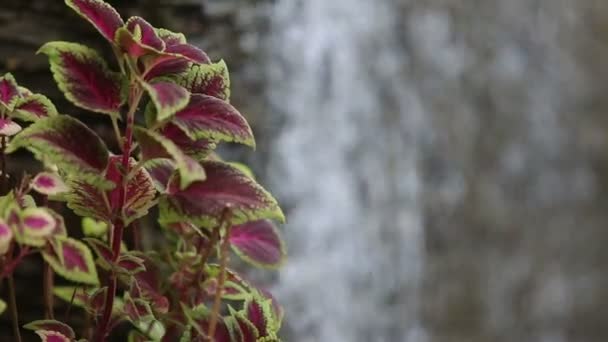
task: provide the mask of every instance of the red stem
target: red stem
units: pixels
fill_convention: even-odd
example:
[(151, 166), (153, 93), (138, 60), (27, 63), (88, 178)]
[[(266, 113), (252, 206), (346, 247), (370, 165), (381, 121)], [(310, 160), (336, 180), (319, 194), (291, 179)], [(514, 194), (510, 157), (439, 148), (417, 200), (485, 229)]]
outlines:
[[(119, 181), (120, 187), (117, 209), (118, 211), (115, 215), (113, 226), (111, 247), (113, 254), (113, 263), (117, 260), (120, 254), (120, 249), (124, 231), (123, 210), (126, 200), (126, 185), (127, 183), (126, 176), (130, 171), (130, 166), (129, 161), (133, 138), (134, 115), (142, 96), (142, 89), (137, 85), (132, 91), (130, 98), (130, 106), (127, 115), (127, 119), (125, 131), (125, 139), (122, 150), (122, 170)], [(105, 301), (103, 314), (96, 334), (96, 341), (100, 342), (104, 341), (105, 337), (108, 333), (108, 329), (111, 317), (112, 310), (117, 287), (117, 280), (116, 275), (112, 271), (109, 276), (108, 289)]]

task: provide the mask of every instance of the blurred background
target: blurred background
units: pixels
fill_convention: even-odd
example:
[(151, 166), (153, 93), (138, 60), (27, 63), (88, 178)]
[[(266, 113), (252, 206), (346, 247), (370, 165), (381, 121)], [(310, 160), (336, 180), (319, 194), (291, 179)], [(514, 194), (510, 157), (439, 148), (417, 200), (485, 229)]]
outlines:
[[(282, 228), (289, 247), (290, 260), (282, 270), (251, 275), (271, 288), (286, 308), (285, 340), (299, 342), (513, 342), (608, 342), (608, 50), (608, 2), (599, 0), (118, 0), (110, 1), (124, 16), (143, 15), (154, 25), (183, 32), (214, 59), (225, 58), (231, 72), (233, 104), (250, 120), (259, 145), (255, 152), (233, 146), (224, 148), (224, 156), (250, 164), (262, 184), (276, 194), (286, 211), (289, 222)], [(110, 138), (112, 129), (100, 115), (81, 113), (63, 99), (52, 80), (46, 59), (33, 54), (46, 40), (78, 40), (110, 52), (94, 30), (56, 0), (0, 0), (0, 72), (12, 71), (21, 85), (49, 95), (61, 111), (79, 116)], [(39, 310), (22, 309), (22, 321), (35, 320)], [(17, 274), (23, 278), (34, 277), (36, 265)], [(25, 166), (13, 160), (13, 172)]]

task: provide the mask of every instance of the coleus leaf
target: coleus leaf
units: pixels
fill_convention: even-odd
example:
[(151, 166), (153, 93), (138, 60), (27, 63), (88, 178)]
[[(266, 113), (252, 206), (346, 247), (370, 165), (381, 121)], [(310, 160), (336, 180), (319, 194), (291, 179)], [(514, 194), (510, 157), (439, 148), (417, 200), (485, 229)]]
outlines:
[[(86, 289), (82, 287), (64, 286), (55, 286), (53, 289), (53, 294), (62, 300), (67, 303), (71, 303), (75, 306), (82, 308), (86, 308), (89, 302), (92, 295), (99, 291), (99, 288), (92, 288)], [(112, 313), (113, 316), (117, 316), (122, 314), (122, 309), (124, 305), (122, 298), (116, 297), (114, 303)]]
[(118, 259), (116, 264), (116, 268), (117, 272), (122, 274), (133, 275), (146, 270), (144, 263), (144, 259), (143, 259), (131, 254), (122, 254)]
[(229, 231), (229, 241), (232, 248), (239, 257), (255, 266), (267, 268), (276, 268), (280, 266), (285, 259), (286, 253), (285, 246), (280, 236), (278, 231), (271, 221), (267, 220), (259, 220), (233, 226)]
[(13, 232), (12, 230), (4, 220), (0, 218), (0, 256), (6, 254), (9, 249), (11, 243), (13, 239)]
[[(231, 315), (235, 320), (238, 326), (241, 338), (243, 342), (257, 342), (258, 337), (260, 337), (260, 334), (257, 329), (255, 325), (247, 318), (246, 314), (242, 311), (237, 311), (231, 310)], [(231, 307), (228, 308), (231, 309)]]
[(46, 54), (49, 58), (53, 76), (59, 87), (69, 101), (79, 107), (95, 112), (118, 116), (120, 108), (126, 97), (123, 90), (125, 82), (121, 74), (110, 70), (105, 61), (96, 51), (81, 44), (57, 41), (47, 43), (40, 48), (38, 52)]
[(148, 56), (143, 60), (144, 68), (143, 76), (145, 80), (150, 80), (160, 76), (175, 75), (187, 71), (190, 66), (191, 62), (199, 64), (205, 64), (210, 63), (209, 57), (200, 49), (190, 44), (188, 44), (184, 35), (180, 33), (175, 33), (165, 29), (156, 29), (156, 35), (164, 42), (165, 47), (162, 53), (157, 53)]
[(25, 129), (11, 141), (7, 148), (7, 153), (11, 153), (21, 147), (27, 148), (40, 160), (51, 162), (67, 174), (77, 174), (79, 178), (87, 180), (96, 184), (106, 184), (102, 175), (108, 163), (108, 151), (103, 141), (98, 137), (96, 133), (75, 118), (63, 115), (49, 117), (39, 120)]
[(29, 122), (33, 122), (41, 118), (45, 117), (58, 115), (57, 109), (49, 99), (43, 95), (39, 94), (33, 94), (18, 100), (12, 113), (11, 116), (18, 119)]
[(66, 336), (59, 332), (54, 331), (42, 330), (38, 330), (34, 332), (40, 337), (42, 342), (71, 342), (72, 340)]
[(31, 182), (31, 187), (36, 191), (44, 195), (51, 196), (60, 194), (69, 191), (68, 187), (58, 174), (49, 172), (42, 172), (37, 174)]
[(231, 215), (230, 223), (238, 224), (261, 219), (276, 219), (284, 222), (284, 216), (276, 201), (269, 193), (253, 180), (237, 169), (225, 163), (214, 161), (203, 161), (202, 164), (208, 177), (203, 181), (194, 182), (184, 189), (178, 189), (174, 181), (170, 184), (169, 191), (171, 195), (160, 199), (160, 223), (182, 222), (185, 218), (197, 225), (209, 228), (215, 227), (226, 209), (230, 209)]
[[(16, 240), (21, 244), (38, 247), (44, 246), (46, 244), (47, 238), (51, 236), (56, 224), (55, 218), (46, 212), (42, 213), (45, 209), (41, 208), (29, 207), (22, 212), (16, 205), (12, 205), (8, 212), (6, 222), (13, 231)], [(26, 214), (25, 210), (30, 211), (29, 216), (28, 224), (25, 223)], [(36, 212), (31, 212), (32, 209)]]
[(173, 142), (187, 155), (198, 161), (205, 159), (216, 147), (216, 141), (206, 138), (199, 138), (191, 139), (182, 129), (171, 123), (169, 123), (160, 129), (160, 133)]
[(56, 332), (61, 334), (69, 339), (75, 339), (75, 334), (72, 328), (66, 324), (62, 322), (54, 320), (36, 320), (24, 325), (25, 329), (37, 331), (42, 330)]
[(139, 143), (142, 155), (144, 161), (160, 158), (171, 158), (175, 163), (180, 176), (179, 179), (179, 188), (182, 189), (194, 182), (205, 179), (205, 171), (201, 165), (195, 160), (185, 154), (171, 141), (158, 133), (138, 127), (135, 127), (134, 134)]
[(6, 310), (7, 306), (6, 302), (1, 299), (0, 300), (0, 315)]
[(190, 95), (188, 91), (181, 86), (169, 81), (155, 81), (151, 83), (143, 83), (143, 87), (148, 93), (156, 108), (157, 120), (161, 121), (168, 118), (172, 115), (186, 106)]
[(191, 94), (203, 94), (215, 97), (229, 102), (230, 94), (230, 82), (228, 70), (226, 63), (221, 59), (219, 62), (211, 64), (195, 64), (191, 65), (190, 69), (176, 77), (177, 83), (187, 89)]
[(142, 166), (146, 169), (152, 180), (154, 185), (158, 192), (163, 193), (165, 192), (171, 178), (176, 168), (175, 164), (172, 159), (162, 158), (154, 158), (146, 161)]
[(92, 24), (109, 42), (113, 43), (116, 30), (124, 25), (123, 20), (115, 9), (105, 2), (101, 0), (66, 0), (66, 4), (74, 10), (81, 16)]
[(256, 328), (259, 333), (260, 337), (264, 337), (276, 333), (274, 324), (274, 317), (272, 307), (270, 300), (255, 296), (254, 296), (245, 302), (245, 313), (247, 318)]
[(155, 341), (160, 341), (166, 331), (164, 325), (154, 317), (151, 307), (146, 301), (139, 298), (132, 298), (128, 292), (125, 292), (124, 299), (124, 312), (126, 313), (127, 317), (141, 332), (146, 334), (150, 338)]
[(21, 213), (21, 219), (23, 234), (24, 234), (30, 237), (37, 238), (48, 236), (55, 229), (56, 221), (54, 217), (44, 208), (26, 208)]
[(113, 252), (109, 246), (104, 242), (100, 240), (92, 238), (83, 238), (91, 247), (95, 253), (98, 257), (98, 261), (101, 267), (107, 270), (111, 268), (113, 257)]
[(49, 208), (45, 208), (51, 215), (54, 218), (55, 222), (55, 227), (52, 231), (50, 235), (52, 236), (56, 236), (60, 235), (63, 236), (67, 236), (67, 230), (65, 226), (65, 222), (63, 218), (60, 214)]
[[(76, 213), (82, 216), (88, 216), (103, 221), (111, 221), (114, 212), (119, 211), (119, 196), (120, 188), (117, 186), (110, 190), (104, 190), (85, 181), (75, 179), (68, 181), (71, 191), (66, 197), (68, 202), (68, 206)], [(122, 209), (125, 224), (128, 224), (134, 220), (147, 214), (149, 207), (153, 204), (152, 200), (155, 196), (156, 192), (152, 180), (144, 168), (139, 168), (127, 182), (126, 197), (124, 205)], [(122, 156), (110, 156), (107, 168), (105, 172), (105, 181), (115, 184), (119, 184), (121, 176), (121, 169)], [(135, 160), (131, 158), (129, 161), (133, 168), (136, 164)]]
[(91, 313), (96, 316), (101, 312), (102, 312), (105, 306), (105, 300), (107, 293), (108, 288), (105, 285), (104, 287), (96, 289), (89, 294), (86, 299), (86, 309)]
[(165, 42), (158, 36), (154, 27), (144, 19), (137, 16), (133, 16), (128, 19), (125, 25), (117, 30), (114, 41), (119, 48), (131, 57), (135, 59), (147, 54), (159, 53), (165, 49)]
[(55, 286), (53, 289), (53, 294), (60, 299), (67, 303), (71, 303), (78, 307), (85, 307), (88, 296), (85, 288), (81, 287), (67, 286)]
[(67, 237), (57, 236), (52, 239), (52, 251), (42, 251), (43, 258), (53, 269), (56, 273), (69, 280), (86, 284), (97, 285), (99, 282), (92, 254), (89, 248), (83, 243), (77, 240)]
[(15, 79), (12, 74), (8, 73), (0, 77), (0, 112), (5, 111), (11, 112), (19, 98), (20, 98), (20, 94), (17, 83)]
[(189, 102), (187, 106), (175, 114), (171, 122), (184, 131), (192, 140), (204, 138), (219, 141), (229, 141), (241, 143), (255, 148), (255, 141), (250, 127), (245, 118), (231, 105), (225, 101), (212, 96), (201, 94), (192, 94)]
[(9, 118), (0, 118), (0, 135), (7, 136), (9, 137), (14, 135), (20, 132), (22, 129), (20, 125), (13, 121)]

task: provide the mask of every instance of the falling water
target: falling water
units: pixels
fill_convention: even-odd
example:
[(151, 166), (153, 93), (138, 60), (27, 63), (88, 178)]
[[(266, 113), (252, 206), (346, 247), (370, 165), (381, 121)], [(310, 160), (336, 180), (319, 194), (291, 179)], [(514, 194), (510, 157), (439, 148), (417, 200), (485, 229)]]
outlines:
[(418, 196), (417, 146), (424, 124), (418, 97), (399, 77), (406, 58), (394, 33), (397, 23), (393, 5), (388, 1), (348, 0), (282, 0), (277, 3), (272, 14), (273, 26), (272, 49), (274, 57), (269, 73), (271, 81), (270, 98), (273, 106), (285, 116), (285, 126), (275, 142), (269, 172), (272, 187), (283, 203), (290, 207), (285, 233), (290, 250), (290, 261), (281, 272), (277, 293), (286, 306), (288, 339), (299, 342), (314, 341), (424, 341), (416, 319), (417, 303), (416, 292), (421, 272), (421, 217)]

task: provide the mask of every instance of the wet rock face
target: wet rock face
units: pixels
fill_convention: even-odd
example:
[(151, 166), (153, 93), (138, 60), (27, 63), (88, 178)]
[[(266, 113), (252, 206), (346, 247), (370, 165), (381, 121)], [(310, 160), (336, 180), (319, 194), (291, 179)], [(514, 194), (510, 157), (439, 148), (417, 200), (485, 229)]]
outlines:
[(421, 305), (422, 319), (434, 341), (599, 341), (608, 338), (608, 330), (600, 323), (606, 312), (604, 302), (607, 276), (600, 266), (608, 254), (602, 246), (608, 237), (604, 226), (607, 218), (605, 185), (607, 160), (605, 82), (604, 65), (606, 30), (597, 24), (608, 16), (607, 9), (596, 2), (498, 1), (442, 3), (438, 1), (433, 6), (405, 6), (405, 31), (412, 62), (408, 76), (414, 76), (432, 123), (429, 143), (423, 147), (421, 166), (424, 184), (422, 194), (425, 204), (425, 266)]

